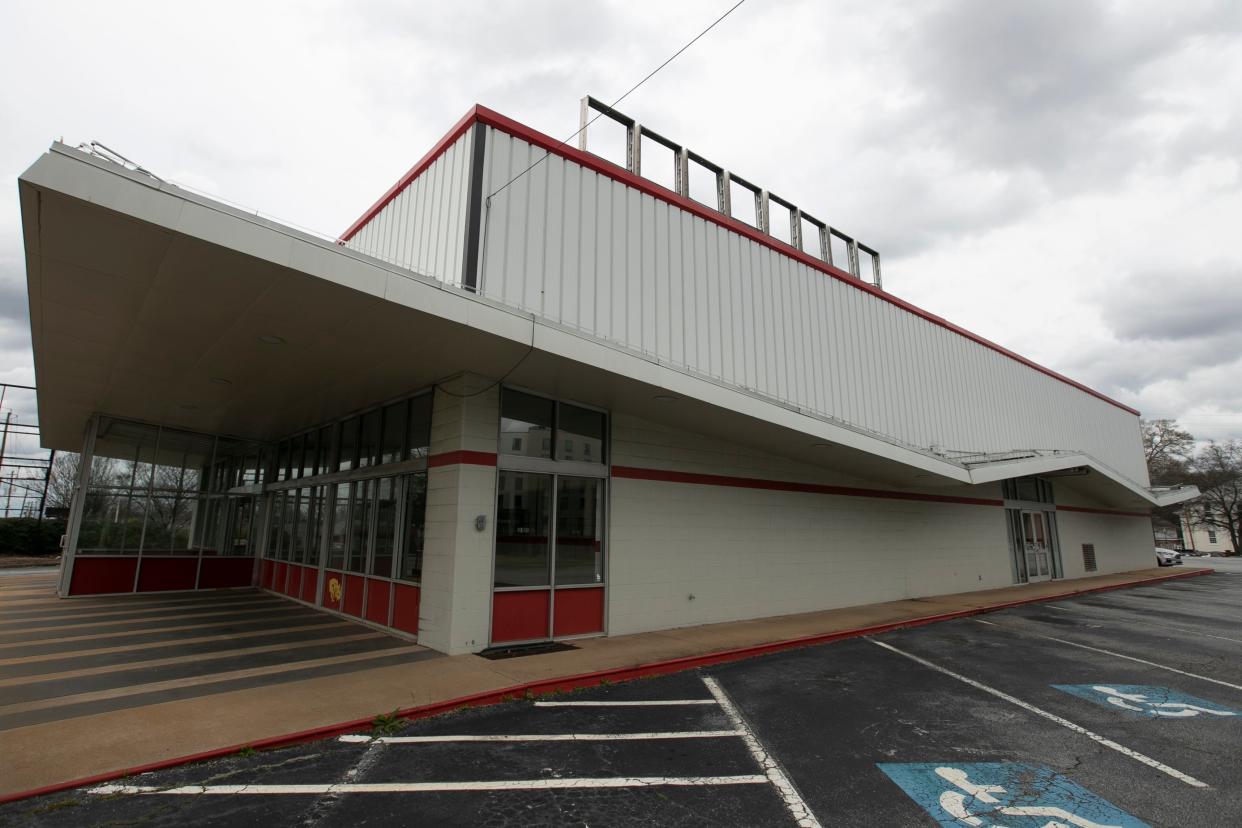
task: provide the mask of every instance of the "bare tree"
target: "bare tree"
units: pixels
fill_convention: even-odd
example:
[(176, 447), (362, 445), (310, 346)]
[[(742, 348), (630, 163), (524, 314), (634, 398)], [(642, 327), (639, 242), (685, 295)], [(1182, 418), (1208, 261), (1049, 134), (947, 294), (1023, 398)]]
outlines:
[(1146, 462), (1153, 485), (1170, 485), (1186, 481), (1187, 463), (1194, 449), (1195, 439), (1190, 433), (1180, 428), (1175, 420), (1169, 419), (1141, 420), (1142, 433)]
[(1210, 441), (1194, 455), (1191, 464), (1191, 480), (1199, 487), (1201, 494), (1190, 511), (1193, 521), (1200, 526), (1228, 533), (1235, 553), (1242, 552), (1242, 467), (1242, 441), (1231, 440), (1223, 443)]
[[(82, 455), (77, 453), (65, 452), (58, 453), (53, 464), (48, 482), (46, 505), (50, 507), (70, 508), (77, 484)], [(91, 482), (97, 485), (112, 485), (117, 483), (117, 461), (111, 458), (96, 456), (92, 461)], [(87, 511), (91, 511), (92, 505), (99, 507), (94, 510), (98, 512), (109, 495), (105, 492), (88, 491)], [(92, 504), (92, 498), (100, 502)]]

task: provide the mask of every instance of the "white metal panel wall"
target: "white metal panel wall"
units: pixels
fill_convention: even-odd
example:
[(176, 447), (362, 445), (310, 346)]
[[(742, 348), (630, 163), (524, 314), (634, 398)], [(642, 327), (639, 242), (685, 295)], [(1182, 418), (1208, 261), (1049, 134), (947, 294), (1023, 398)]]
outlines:
[[(481, 291), (485, 296), (671, 365), (923, 449), (990, 452), (1020, 449), (1082, 450), (1137, 482), (1148, 483), (1136, 416), (939, 325), (723, 227), (554, 154), (492, 198), (484, 213)], [(486, 133), (483, 192), (492, 193), (544, 155), (544, 150), (490, 127)]]
[(463, 255), (466, 235), (467, 203), (473, 130), (467, 130), (346, 243), (347, 247), (457, 286), (461, 285)]

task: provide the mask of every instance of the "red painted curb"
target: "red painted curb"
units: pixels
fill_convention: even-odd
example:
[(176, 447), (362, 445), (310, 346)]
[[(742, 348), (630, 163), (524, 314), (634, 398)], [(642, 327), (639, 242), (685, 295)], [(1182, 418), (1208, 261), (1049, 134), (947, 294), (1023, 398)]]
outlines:
[[(471, 706), (486, 706), (522, 696), (579, 689), (598, 685), (605, 681), (613, 682), (656, 676), (798, 648), (977, 615), (1017, 606), (1216, 573), (1213, 569), (1205, 568), (1132, 581), (1073, 590), (1055, 595), (1030, 598), (853, 629), (826, 633), (637, 665), (530, 682), (426, 705), (398, 710), (392, 715), (407, 720), (416, 720)], [(371, 728), (374, 720), (368, 718), (354, 720), (127, 768), (11, 794), (0, 796), (1, 804), (197, 762), (233, 755), (245, 748), (258, 750), (273, 749)]]

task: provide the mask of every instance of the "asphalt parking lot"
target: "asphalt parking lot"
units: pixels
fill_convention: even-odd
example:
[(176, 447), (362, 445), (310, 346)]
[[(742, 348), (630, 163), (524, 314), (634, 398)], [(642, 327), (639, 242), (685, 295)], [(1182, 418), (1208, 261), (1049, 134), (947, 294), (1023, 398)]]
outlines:
[(880, 635), (795, 650), (692, 672), (469, 710), (373, 732), (177, 768), (0, 807), (0, 824), (49, 826), (114, 825), (727, 825), (1006, 826), (1010, 827), (1242, 825), (1242, 798), (1237, 769), (1242, 759), (1242, 574), (1216, 575), (1045, 603)]

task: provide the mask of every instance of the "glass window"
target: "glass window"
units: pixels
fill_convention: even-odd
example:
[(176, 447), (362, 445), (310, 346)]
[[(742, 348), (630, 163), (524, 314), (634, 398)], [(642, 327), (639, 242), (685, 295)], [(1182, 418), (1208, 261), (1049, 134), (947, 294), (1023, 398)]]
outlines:
[(426, 499), (426, 473), (419, 473), (405, 476), (405, 531), (400, 565), (398, 575), (401, 579), (415, 581), (420, 580), (424, 546)]
[(340, 441), (338, 456), (338, 470), (347, 470), (353, 468), (356, 457), (358, 441), (357, 435), (359, 422), (357, 416), (346, 420), (341, 424), (339, 437)]
[(361, 416), (358, 459), (357, 467), (361, 468), (375, 465), (379, 452), (381, 417), (381, 411), (377, 409)]
[(280, 442), (277, 453), (277, 465), (275, 473), (275, 481), (281, 481), (288, 479), (289, 451), (289, 441), (285, 440)]
[(503, 389), (501, 401), (501, 424), (500, 445), (503, 453), (548, 458), (552, 457), (550, 441), (552, 437), (554, 418), (554, 401), (510, 390)]
[(559, 586), (603, 583), (602, 515), (603, 497), (603, 481), (599, 479), (560, 476), (557, 481), (556, 556), (555, 583)]
[[(549, 584), (551, 491), (552, 475), (546, 475), (507, 471), (500, 471), (498, 483), (497, 528), (495, 563), (495, 587), (541, 586)], [(520, 479), (522, 495), (516, 494)]]
[(318, 473), (323, 474), (327, 473), (332, 470), (331, 462), (332, 460), (332, 446), (334, 434), (336, 429), (336, 425), (324, 426), (319, 431), (318, 442), (318, 454), (317, 465)]
[(320, 550), (326, 518), (324, 512), (325, 487), (310, 488), (308, 497), (307, 521), (308, 529), (306, 562), (313, 566), (318, 566), (320, 559)]
[[(563, 403), (559, 407), (557, 460), (589, 459), (593, 462), (604, 462), (604, 446), (606, 419), (603, 413), (589, 410)], [(574, 456), (575, 444), (579, 450), (579, 454)]]
[(433, 394), (424, 394), (410, 400), (409, 420), (406, 453), (407, 459), (424, 458), (429, 454)]
[(277, 559), (280, 536), (284, 491), (271, 494), (269, 502), (268, 531), (267, 543), (265, 550), (265, 557), (272, 559)]
[(367, 555), (371, 512), (372, 514), (372, 495), (374, 488), (372, 479), (349, 484), (352, 491), (349, 550), (347, 571), (360, 573), (364, 572)]
[(306, 477), (315, 476), (318, 472), (317, 464), (318, 460), (318, 431), (310, 431), (304, 437), (304, 452), (302, 462), (302, 467), (301, 476)]
[(383, 415), (382, 438), (380, 448), (380, 463), (387, 463), (398, 462), (404, 458), (403, 445), (406, 429), (406, 412), (409, 405), (405, 400), (388, 406), (384, 410)]
[(295, 479), (301, 477), (303, 472), (303, 462), (305, 443), (305, 438), (303, 434), (290, 439), (290, 450), (289, 479)]
[(395, 537), (397, 526), (397, 506), (396, 477), (386, 477), (375, 481), (375, 497), (376, 527), (373, 553), (369, 574), (387, 578), (392, 577), (392, 567), (395, 548)]
[(309, 509), (308, 489), (298, 489), (295, 504), (291, 509), (291, 526), (292, 538), (290, 560), (299, 563), (304, 563), (306, 558), (306, 538), (308, 525)]
[(249, 497), (244, 498), (230, 498), (231, 524), (231, 542), (230, 546), (231, 554), (241, 556), (253, 554), (250, 541), (254, 508), (254, 499)]
[(327, 567), (336, 570), (340, 570), (344, 568), (348, 543), (349, 519), (350, 485), (344, 484), (329, 487), (333, 501), (331, 532), (329, 540), (329, 545)]

